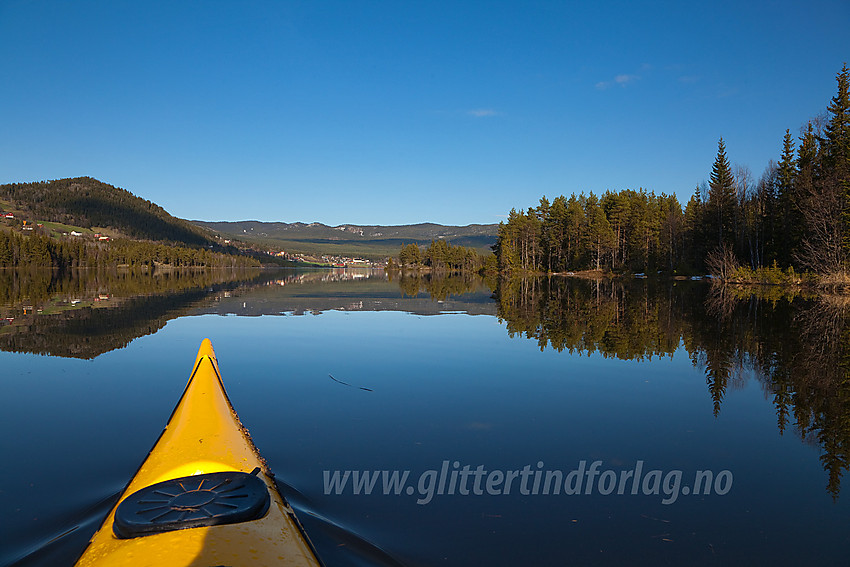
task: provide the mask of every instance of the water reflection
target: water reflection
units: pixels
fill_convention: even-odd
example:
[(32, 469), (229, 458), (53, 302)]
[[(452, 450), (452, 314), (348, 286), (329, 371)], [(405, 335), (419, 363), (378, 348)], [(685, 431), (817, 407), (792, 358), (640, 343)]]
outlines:
[(821, 461), (828, 476), (827, 491), (835, 498), (839, 495), (841, 478), (850, 463), (850, 382), (850, 298), (845, 296), (798, 294), (776, 287), (760, 289), (732, 288), (701, 283), (560, 278), (501, 281), (497, 290), (498, 312), (512, 335), (538, 341), (541, 350), (548, 348), (580, 354), (599, 353), (606, 357), (634, 360), (671, 356), (681, 345), (687, 350), (695, 367), (703, 370), (716, 417), (720, 412), (728, 390), (742, 387), (748, 379), (758, 380), (775, 409), (780, 434), (790, 429), (804, 442), (817, 444), (822, 450)]
[(477, 275), (468, 273), (458, 274), (435, 275), (427, 274), (422, 275), (418, 274), (401, 273), (398, 279), (398, 286), (406, 296), (417, 297), (423, 292), (436, 301), (445, 301), (452, 296), (466, 296), (481, 291), (486, 288), (488, 292), (493, 283), (487, 282)]
[[(153, 277), (85, 272), (64, 280), (53, 273), (0, 273), (0, 315), (0, 349), (89, 358), (154, 333), (118, 352), (88, 362), (2, 353), (4, 389), (2, 450), (28, 466), (3, 469), (0, 514), (5, 520), (0, 564), (27, 555), (23, 564), (71, 564), (107, 510), (98, 502), (110, 502), (132, 474), (183, 387), (186, 349), (209, 332), (231, 373), (228, 388), (269, 463), (298, 494), (290, 496), (330, 564), (354, 564), (340, 555), (353, 549), (370, 565), (382, 560), (382, 550), (408, 564), (528, 563), (729, 565), (836, 563), (848, 541), (841, 529), (848, 502), (832, 503), (846, 469), (850, 406), (847, 375), (848, 300), (842, 297), (794, 295), (773, 287), (757, 295), (739, 288), (714, 288), (701, 282), (551, 278), (488, 282), (475, 278), (390, 277), (379, 271), (263, 270), (250, 273), (169, 273)], [(659, 469), (734, 471), (736, 488), (724, 498), (681, 497), (671, 506), (641, 497), (528, 498), (518, 493), (502, 498), (442, 498), (422, 507), (402, 496), (327, 495), (321, 485), (323, 470), (400, 469), (422, 473), (446, 459), (508, 470), (544, 461), (547, 467), (569, 470), (580, 460), (598, 459), (624, 469), (641, 459)], [(485, 317), (429, 315), (457, 311)], [(63, 469), (63, 483), (54, 482), (57, 469)], [(402, 311), (354, 314), (350, 311)]]
[(850, 463), (850, 297), (829, 295), (798, 295), (776, 287), (758, 291), (709, 285), (704, 283), (614, 279), (601, 280), (555, 277), (486, 282), (478, 276), (460, 275), (447, 277), (413, 276), (389, 277), (381, 270), (283, 270), (168, 272), (155, 275), (92, 271), (82, 271), (60, 277), (56, 271), (0, 271), (0, 350), (89, 359), (129, 344), (133, 339), (159, 331), (171, 318), (207, 314), (251, 316), (317, 314), (326, 311), (403, 311), (420, 315), (456, 312), (499, 316), (509, 335), (535, 341), (540, 349), (637, 361), (671, 357), (684, 347), (694, 366), (703, 372), (714, 415), (719, 416), (729, 391), (756, 380), (775, 409), (778, 432), (792, 431), (801, 440), (821, 447), (821, 462), (828, 476), (827, 491), (837, 498), (842, 476)]
[(127, 345), (135, 338), (157, 332), (169, 320), (185, 314), (187, 308), (210, 295), (233, 289), (262, 277), (259, 270), (166, 271), (155, 274), (111, 271), (82, 270), (65, 273), (49, 270), (0, 270), (0, 350), (87, 359)]
[(383, 270), (362, 270), (339, 269), (315, 271), (280, 271), (269, 274), (268, 278), (243, 287), (231, 294), (219, 294), (214, 300), (196, 309), (193, 314), (234, 314), (242, 316), (319, 313), (330, 310), (343, 311), (401, 311), (422, 315), (434, 315), (447, 312), (460, 312), (475, 315), (496, 315), (496, 307), (492, 299), (492, 292), (482, 278), (476, 276), (439, 278), (421, 277), (390, 278)]
[(65, 273), (49, 270), (0, 270), (0, 350), (87, 359), (127, 345), (133, 339), (157, 332), (170, 320), (183, 316), (209, 314), (249, 316), (318, 313), (329, 310), (366, 311), (394, 310), (429, 315), (450, 311), (495, 315), (490, 289), (478, 277), (421, 278), (405, 277), (393, 282), (382, 270), (336, 270), (225, 270), (169, 271), (154, 274), (144, 273), (84, 270)]

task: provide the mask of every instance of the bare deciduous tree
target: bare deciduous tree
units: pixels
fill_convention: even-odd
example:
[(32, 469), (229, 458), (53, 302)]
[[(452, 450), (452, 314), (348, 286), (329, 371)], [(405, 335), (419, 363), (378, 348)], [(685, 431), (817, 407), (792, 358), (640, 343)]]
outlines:
[(844, 198), (839, 186), (826, 183), (808, 195), (807, 206), (802, 210), (807, 229), (807, 235), (803, 238), (800, 250), (795, 256), (795, 260), (812, 271), (844, 276), (843, 248), (843, 225), (842, 212), (844, 208)]
[(722, 281), (727, 281), (740, 266), (733, 250), (726, 242), (724, 244), (716, 248), (709, 253), (706, 258), (706, 266), (711, 274)]

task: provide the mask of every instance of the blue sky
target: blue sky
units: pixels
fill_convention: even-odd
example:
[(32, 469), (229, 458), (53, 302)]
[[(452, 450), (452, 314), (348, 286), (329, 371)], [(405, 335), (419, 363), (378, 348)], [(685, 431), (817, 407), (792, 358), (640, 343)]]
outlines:
[(285, 2), (0, 1), (0, 182), (17, 182), (87, 175), (126, 189), (184, 218), (211, 220), (319, 221), (329, 224), (488, 223), (501, 221), (510, 209), (536, 205), (542, 195), (643, 188), (688, 199), (696, 185), (708, 177), (719, 136), (725, 137), (730, 161), (750, 167), (756, 179), (779, 152), (786, 127), (796, 134), (806, 120), (824, 111), (836, 88), (835, 75), (850, 56), (850, 2), (844, 0), (745, 2), (437, 2)]

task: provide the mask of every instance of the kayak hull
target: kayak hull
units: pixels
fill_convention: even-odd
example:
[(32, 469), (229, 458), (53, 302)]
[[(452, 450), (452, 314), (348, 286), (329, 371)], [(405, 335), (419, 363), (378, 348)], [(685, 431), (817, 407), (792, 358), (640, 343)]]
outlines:
[[(316, 566), (321, 565), (292, 510), (278, 492), (271, 473), (236, 415), (224, 390), (212, 345), (206, 338), (200, 347), (189, 382), (164, 431), (77, 563), (81, 567), (105, 565), (113, 566), (134, 565), (182, 566), (189, 565), (297, 565)], [(116, 510), (127, 497), (151, 485), (182, 477), (227, 471), (249, 473), (253, 472), (266, 484), (270, 499), (267, 511), (258, 519), (238, 523), (179, 529), (125, 539), (117, 537), (113, 530)]]

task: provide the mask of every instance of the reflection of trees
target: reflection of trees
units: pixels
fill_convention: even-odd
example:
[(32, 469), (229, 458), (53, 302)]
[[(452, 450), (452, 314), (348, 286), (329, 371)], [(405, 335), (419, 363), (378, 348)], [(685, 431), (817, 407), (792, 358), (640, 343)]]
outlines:
[(84, 269), (64, 272), (48, 269), (0, 270), (0, 308), (3, 312), (16, 309), (25, 304), (37, 308), (60, 299), (90, 300), (104, 293), (116, 299), (137, 295), (171, 292), (189, 288), (209, 286), (218, 283), (254, 277), (258, 274), (258, 270), (230, 269), (181, 270), (163, 271), (155, 274), (148, 272)]
[(473, 273), (453, 274), (444, 276), (427, 273), (422, 275), (412, 275), (405, 272), (398, 279), (399, 286), (403, 294), (410, 297), (416, 297), (421, 291), (427, 293), (433, 300), (444, 301), (451, 296), (458, 296), (475, 291), (479, 287), (483, 285), (481, 278)]
[[(0, 270), (0, 350), (82, 358), (91, 358), (126, 345), (135, 338), (156, 332), (168, 321), (194, 309), (222, 305), (222, 300), (261, 290), (273, 291), (262, 296), (273, 306), (270, 312), (276, 314), (288, 309), (306, 309), (312, 312), (363, 305), (357, 298), (372, 298), (370, 305), (381, 303), (387, 308), (392, 308), (392, 302), (383, 299), (396, 297), (383, 271), (365, 270), (215, 270), (144, 272), (127, 272), (83, 270), (63, 274), (50, 270)], [(489, 302), (490, 292), (481, 278), (469, 274), (442, 278), (427, 274), (420, 278), (403, 277), (400, 281), (404, 293), (413, 296), (425, 291), (434, 302), (476, 291), (479, 301)], [(282, 303), (274, 303), (274, 297), (283, 297)]]
[[(845, 297), (785, 298), (780, 300), (753, 295), (744, 298), (739, 290), (736, 297), (728, 298), (723, 312), (713, 312), (718, 291), (712, 290), (705, 319), (717, 321), (716, 335), (697, 335), (691, 352), (707, 353), (706, 376), (720, 376), (714, 369), (726, 361), (731, 368), (751, 370), (763, 384), (774, 405), (780, 434), (792, 427), (802, 440), (816, 442), (822, 449), (821, 461), (828, 475), (827, 490), (837, 498), (842, 473), (848, 469), (848, 451), (850, 444), (850, 327), (850, 300)], [(716, 388), (709, 378), (709, 385), (714, 397)], [(715, 409), (719, 410), (719, 399), (715, 398)]]
[(91, 271), (81, 271), (62, 278), (54, 271), (0, 271), (0, 312), (6, 325), (0, 328), (0, 350), (89, 359), (111, 350), (124, 347), (135, 338), (156, 332), (169, 320), (178, 316), (188, 307), (217, 291), (237, 287), (240, 282), (257, 278), (259, 271), (229, 270), (210, 270), (191, 272), (168, 272), (157, 275)]
[[(795, 322), (800, 334), (799, 348), (783, 388), (791, 391), (791, 402), (798, 431), (802, 437), (814, 436), (822, 447), (821, 461), (829, 476), (828, 491), (836, 497), (839, 491), (841, 475), (847, 470), (850, 453), (850, 326), (847, 321), (850, 314), (850, 298), (823, 296), (810, 308), (797, 314)], [(777, 405), (778, 414), (781, 407)]]
[(729, 388), (740, 387), (749, 376), (760, 381), (775, 407), (780, 434), (792, 428), (803, 441), (817, 443), (822, 449), (821, 461), (828, 475), (827, 490), (837, 498), (842, 474), (850, 467), (850, 298), (839, 296), (795, 296), (774, 286), (755, 293), (738, 288), (685, 284), (658, 284), (648, 280), (588, 280), (554, 277), (548, 278), (501, 280), (497, 289), (499, 316), (506, 322), (508, 334), (536, 340), (542, 350), (546, 347), (580, 353), (599, 353), (603, 356), (634, 360), (670, 355), (683, 343), (694, 365), (705, 372), (707, 388), (717, 416)]
[[(548, 346), (560, 351), (587, 353), (597, 352), (607, 357), (611, 356), (624, 359), (641, 359), (672, 354), (678, 348), (679, 340), (676, 312), (681, 311), (684, 298), (679, 294), (647, 293), (643, 291), (645, 283), (627, 283), (620, 280), (591, 280), (552, 277), (547, 278), (500, 280), (496, 293), (499, 303), (499, 315), (506, 322), (509, 335), (536, 339), (542, 351)], [(630, 300), (638, 297), (643, 298), (639, 301)]]

